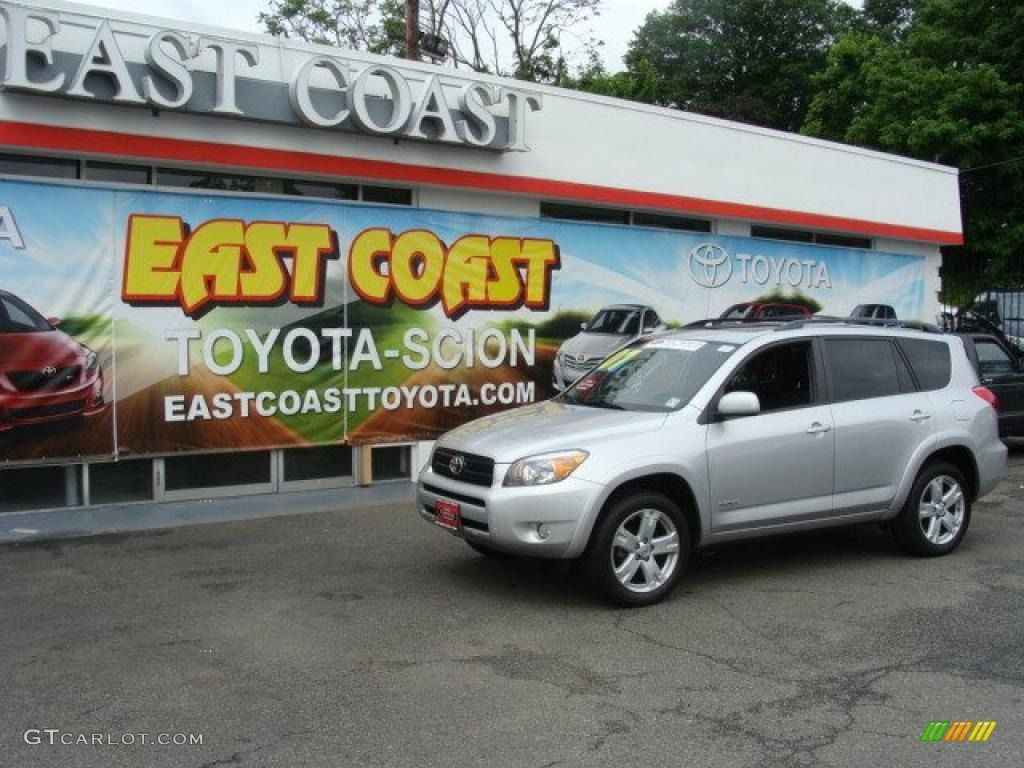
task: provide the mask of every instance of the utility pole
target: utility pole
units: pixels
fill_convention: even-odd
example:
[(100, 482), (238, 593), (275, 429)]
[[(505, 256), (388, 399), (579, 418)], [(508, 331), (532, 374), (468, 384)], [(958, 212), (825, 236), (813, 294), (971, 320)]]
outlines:
[(420, 35), (419, 18), (419, 0), (406, 0), (405, 5), (405, 20), (406, 24), (405, 33), (405, 58), (416, 61), (420, 60), (420, 46), (419, 39)]

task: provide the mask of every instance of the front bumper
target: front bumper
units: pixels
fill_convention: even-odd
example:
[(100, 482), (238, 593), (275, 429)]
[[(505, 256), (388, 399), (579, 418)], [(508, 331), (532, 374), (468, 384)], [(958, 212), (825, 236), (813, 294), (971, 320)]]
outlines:
[(598, 363), (589, 363), (578, 365), (574, 363), (563, 362), (556, 356), (553, 365), (552, 385), (556, 391), (562, 391), (595, 368)]
[(604, 486), (571, 476), (558, 483), (542, 486), (512, 488), (499, 486), (482, 487), (453, 480), (434, 473), (428, 465), (419, 476), (417, 498), (419, 513), (427, 521), (434, 522), (436, 501), (441, 499), (459, 504), (461, 509), (462, 526), (454, 535), (484, 544), (501, 551), (517, 554), (549, 558), (572, 558), (580, 555), (590, 533), (583, 527), (595, 518), (590, 512), (599, 499)]
[(98, 372), (87, 375), (83, 383), (53, 391), (19, 392), (0, 391), (0, 431), (6, 431), (17, 426), (47, 423), (82, 416), (92, 416), (104, 410), (103, 381), (102, 373)]

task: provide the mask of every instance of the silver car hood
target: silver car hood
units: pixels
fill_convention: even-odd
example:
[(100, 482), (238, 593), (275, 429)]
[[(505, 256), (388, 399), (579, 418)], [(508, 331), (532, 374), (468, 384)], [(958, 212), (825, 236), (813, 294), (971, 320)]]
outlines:
[(587, 449), (589, 445), (608, 442), (612, 438), (646, 434), (658, 429), (664, 424), (668, 414), (619, 410), (571, 405), (553, 401), (547, 401), (480, 418), (448, 432), (438, 440), (437, 446), (492, 457), (499, 463), (509, 463), (523, 457), (563, 449)]
[(581, 354), (587, 359), (598, 358), (603, 359), (631, 341), (634, 337), (627, 335), (592, 333), (582, 332), (562, 343), (560, 351), (574, 361)]

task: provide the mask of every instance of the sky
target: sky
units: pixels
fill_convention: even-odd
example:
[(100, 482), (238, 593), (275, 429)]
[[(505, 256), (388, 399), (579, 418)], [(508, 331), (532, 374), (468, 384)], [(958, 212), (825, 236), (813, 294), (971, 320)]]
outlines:
[[(251, 32), (264, 32), (257, 19), (259, 13), (267, 9), (269, 0), (218, 0), (212, 3), (201, 0), (84, 0), (92, 5), (172, 19), (208, 24)], [(617, 71), (623, 68), (621, 57), (625, 54), (633, 32), (644, 20), (650, 11), (664, 9), (671, 0), (604, 0), (601, 14), (590, 23), (594, 38), (605, 41), (601, 51), (602, 58), (609, 71)]]

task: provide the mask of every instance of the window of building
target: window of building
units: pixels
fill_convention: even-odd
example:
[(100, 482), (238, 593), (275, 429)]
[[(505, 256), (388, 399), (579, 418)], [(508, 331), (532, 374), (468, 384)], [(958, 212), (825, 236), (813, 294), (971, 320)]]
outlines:
[(412, 190), (408, 189), (400, 188), (377, 186), (363, 186), (361, 189), (361, 198), (363, 202), (381, 204), (411, 206), (413, 201)]
[(281, 451), (282, 461), (281, 481), (291, 490), (310, 489), (352, 484), (353, 476), (353, 449), (349, 446), (329, 445), (318, 447), (287, 449)]
[(82, 474), (80, 465), (17, 468), (0, 470), (0, 512), (4, 512), (77, 506), (82, 504)]
[(685, 231), (706, 232), (711, 232), (711, 221), (661, 214), (633, 211), (631, 223), (635, 226)]
[(281, 178), (228, 174), (199, 170), (162, 168), (157, 168), (156, 184), (163, 186), (238, 192), (273, 194), (284, 194), (284, 182)]
[(399, 446), (379, 446), (372, 448), (372, 481), (396, 480), (400, 479), (405, 480), (411, 478), (411, 446), (407, 445)]
[(70, 179), (79, 179), (79, 161), (75, 159), (38, 156), (29, 156), (6, 154), (0, 154), (0, 174)]
[(92, 181), (99, 181), (141, 185), (147, 185), (151, 183), (151, 169), (146, 166), (89, 161), (85, 165), (85, 179)]
[(168, 492), (242, 486), (263, 486), (273, 483), (271, 451), (257, 451), (168, 457), (164, 459), (164, 489)]
[(872, 245), (871, 240), (867, 238), (837, 234), (823, 233), (768, 226), (751, 225), (751, 236), (757, 238), (770, 239), (840, 247), (863, 249), (871, 249)]
[(355, 184), (336, 184), (324, 182), (305, 181), (288, 179), (283, 184), (284, 193), (290, 195), (341, 200), (359, 200), (359, 187)]
[(540, 211), (541, 217), (562, 220), (635, 226), (686, 231), (711, 232), (711, 221), (674, 215), (570, 204), (564, 203), (541, 202)]
[(591, 207), (568, 204), (541, 202), (540, 209), (540, 214), (542, 218), (598, 223), (629, 225), (629, 211), (607, 208)]
[(857, 338), (845, 339), (830, 338), (825, 341), (828, 358), (829, 374), (834, 402), (841, 402), (888, 396), (899, 394), (901, 389), (895, 351), (892, 343), (887, 339), (871, 339)]
[(89, 497), (90, 504), (106, 504), (152, 500), (154, 496), (153, 489), (153, 468), (151, 460), (128, 460), (114, 463), (98, 463), (88, 465)]

